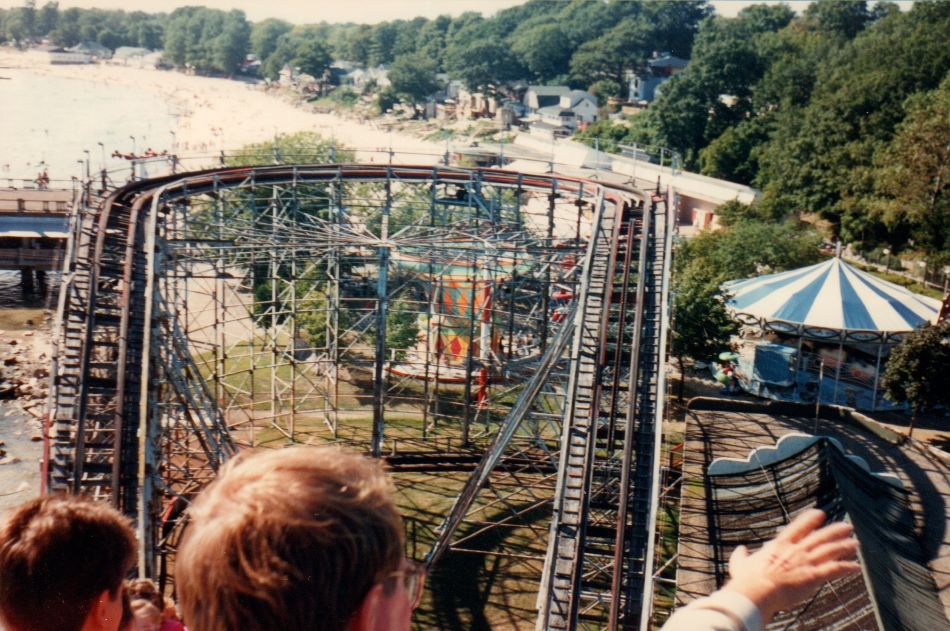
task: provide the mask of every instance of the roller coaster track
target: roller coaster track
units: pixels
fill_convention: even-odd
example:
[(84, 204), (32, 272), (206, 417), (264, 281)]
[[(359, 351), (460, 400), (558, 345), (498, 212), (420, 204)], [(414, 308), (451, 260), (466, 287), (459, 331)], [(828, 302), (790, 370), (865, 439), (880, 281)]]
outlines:
[(652, 573), (662, 405), (669, 262), (671, 233), (663, 198), (655, 197), (635, 208), (627, 201), (610, 196), (601, 200), (587, 254), (577, 307), (559, 332), (443, 524), (439, 538), (428, 557), (430, 565), (452, 548), (451, 541), (480, 489), (487, 485), (491, 471), (523, 456), (511, 444), (517, 427), (530, 420), (533, 402), (572, 340), (566, 402), (562, 417), (561, 452), (556, 464), (558, 473), (547, 558), (539, 596), (538, 629), (612, 628), (648, 628), (652, 601)]
[[(629, 209), (607, 206), (595, 234), (584, 312), (578, 316), (573, 357), (570, 405), (564, 417), (559, 474), (542, 588), (546, 597), (542, 600), (539, 627), (555, 629), (596, 628), (644, 628), (649, 624), (659, 455), (665, 328), (662, 324), (668, 296), (667, 255), (670, 245), (664, 202), (656, 197), (641, 218), (634, 219)], [(638, 250), (637, 279), (631, 272), (633, 256)], [(627, 384), (619, 378), (626, 366), (630, 368)]]
[[(565, 322), (547, 342), (546, 351), (485, 455), (476, 463), (469, 455), (452, 458), (393, 458), (392, 466), (409, 470), (473, 470), (428, 559), (433, 564), (451, 545), (452, 535), (492, 471), (532, 466), (557, 478), (547, 558), (539, 596), (539, 628), (646, 628), (651, 597), (659, 436), (662, 407), (670, 237), (664, 201), (631, 189), (563, 176), (425, 166), (285, 165), (268, 167), (220, 168), (135, 182), (89, 203), (79, 216), (64, 278), (44, 466), (46, 490), (91, 495), (109, 502), (137, 520), (146, 574), (154, 572), (155, 555), (162, 552), (157, 496), (188, 499), (237, 449), (222, 414), (190, 355), (187, 338), (155, 288), (162, 250), (158, 245), (165, 206), (195, 196), (243, 186), (350, 181), (454, 183), (472, 192), (484, 182), (521, 191), (596, 191), (596, 210), (578, 299)], [(560, 449), (539, 457), (509, 453), (517, 426), (551, 414), (535, 405), (545, 390), (565, 398)], [(171, 437), (151, 396), (158, 388), (170, 389), (186, 411), (188, 435)], [(167, 446), (174, 441), (191, 445), (170, 454)], [(563, 384), (553, 376), (565, 369)]]

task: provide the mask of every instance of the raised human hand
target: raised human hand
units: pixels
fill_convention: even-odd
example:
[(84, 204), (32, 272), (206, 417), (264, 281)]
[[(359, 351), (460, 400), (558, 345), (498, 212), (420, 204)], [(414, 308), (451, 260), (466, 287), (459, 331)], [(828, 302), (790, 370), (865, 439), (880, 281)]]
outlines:
[(860, 571), (860, 565), (853, 560), (858, 549), (858, 541), (852, 537), (853, 527), (849, 524), (840, 521), (821, 528), (825, 520), (824, 511), (811, 508), (797, 517), (774, 538), (756, 552), (750, 553), (745, 546), (739, 546), (730, 557), (729, 564), (730, 579), (723, 589), (740, 592), (758, 606), (764, 624), (768, 623), (777, 611), (789, 609), (812, 594), (825, 582)]

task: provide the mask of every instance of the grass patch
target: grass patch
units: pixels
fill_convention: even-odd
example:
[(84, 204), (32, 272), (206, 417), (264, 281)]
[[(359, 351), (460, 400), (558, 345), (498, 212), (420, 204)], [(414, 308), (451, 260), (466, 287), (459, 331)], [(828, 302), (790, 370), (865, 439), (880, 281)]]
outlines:
[(36, 330), (43, 324), (44, 318), (44, 310), (40, 308), (7, 308), (0, 311), (0, 330), (11, 331), (29, 331)]
[(456, 136), (455, 132), (450, 129), (443, 128), (432, 132), (425, 136), (424, 135), (424, 140), (431, 142), (439, 142), (451, 139)]
[[(488, 630), (493, 629), (534, 629), (536, 615), (535, 604), (546, 538), (541, 531), (546, 531), (550, 507), (545, 507), (525, 515), (523, 523), (492, 529), (479, 535), (475, 530), (479, 526), (463, 525), (456, 537), (473, 536), (462, 545), (467, 549), (485, 551), (487, 555), (463, 552), (447, 553), (432, 570), (421, 605), (414, 615), (414, 629)], [(406, 522), (406, 554), (420, 559), (429, 550), (437, 535), (436, 529), (468, 477), (467, 472), (442, 474), (404, 474), (396, 477), (397, 501)], [(513, 548), (539, 555), (539, 560), (490, 555), (490, 551)], [(487, 510), (478, 516), (488, 521), (506, 515), (505, 511)], [(524, 495), (512, 497), (509, 501), (530, 505), (532, 499), (526, 488)]]
[(308, 99), (308, 102), (318, 107), (339, 110), (349, 110), (354, 108), (360, 99), (359, 94), (351, 89), (342, 87), (334, 90), (325, 96)]
[(874, 267), (865, 265), (858, 263), (856, 266), (863, 271), (868, 272), (883, 280), (904, 287), (913, 292), (927, 296), (935, 299), (942, 300), (943, 296), (941, 291), (926, 285), (900, 274), (888, 272), (882, 272)]

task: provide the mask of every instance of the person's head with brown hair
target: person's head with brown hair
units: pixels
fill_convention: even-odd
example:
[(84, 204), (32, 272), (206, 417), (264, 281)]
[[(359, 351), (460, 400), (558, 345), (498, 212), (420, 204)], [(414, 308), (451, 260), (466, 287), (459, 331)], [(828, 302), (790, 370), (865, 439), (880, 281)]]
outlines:
[(125, 517), (107, 505), (78, 497), (46, 496), (29, 501), (7, 514), (0, 525), (0, 617), (10, 631), (116, 631), (122, 614), (121, 584), (135, 561), (135, 537)]
[(164, 609), (164, 599), (160, 592), (158, 587), (155, 582), (150, 579), (144, 578), (137, 578), (126, 581), (125, 586), (131, 600), (139, 599), (148, 601), (161, 611)]
[(408, 630), (411, 613), (420, 590), (421, 575), (402, 557), (402, 523), (392, 499), (392, 482), (376, 462), (332, 447), (294, 447), (288, 449), (257, 452), (231, 461), (188, 510), (191, 520), (177, 557), (178, 595), (184, 621), (192, 631), (273, 631), (319, 631)]

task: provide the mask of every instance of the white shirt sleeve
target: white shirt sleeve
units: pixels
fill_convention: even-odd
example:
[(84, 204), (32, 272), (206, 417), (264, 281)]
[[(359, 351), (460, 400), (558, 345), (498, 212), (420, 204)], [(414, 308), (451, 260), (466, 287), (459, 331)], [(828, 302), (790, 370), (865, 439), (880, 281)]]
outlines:
[(674, 613), (662, 627), (660, 631), (762, 631), (762, 622), (760, 613), (755, 604), (745, 596), (735, 591), (720, 590), (705, 598), (694, 601)]

